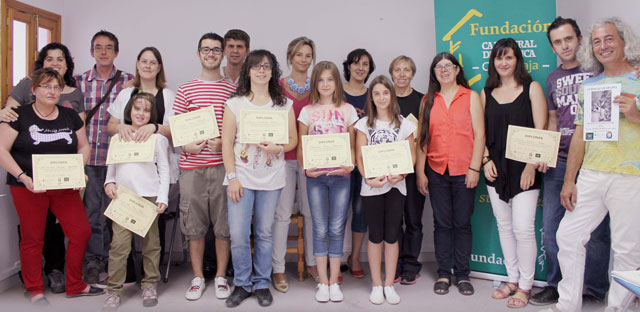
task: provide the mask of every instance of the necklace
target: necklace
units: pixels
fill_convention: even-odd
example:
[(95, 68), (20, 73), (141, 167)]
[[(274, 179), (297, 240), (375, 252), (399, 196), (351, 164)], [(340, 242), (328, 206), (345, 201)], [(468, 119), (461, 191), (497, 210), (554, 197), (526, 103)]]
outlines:
[(290, 86), (289, 87), (293, 92), (297, 92), (299, 94), (303, 94), (308, 91), (310, 90), (310, 80), (308, 77), (305, 81), (305, 85), (303, 86), (298, 86), (293, 78), (289, 78), (286, 83)]
[(42, 114), (38, 109), (36, 105), (34, 104), (33, 106), (38, 114), (44, 118), (46, 118), (52, 114), (54, 111), (55, 113), (56, 108), (55, 105), (52, 111), (46, 115)]

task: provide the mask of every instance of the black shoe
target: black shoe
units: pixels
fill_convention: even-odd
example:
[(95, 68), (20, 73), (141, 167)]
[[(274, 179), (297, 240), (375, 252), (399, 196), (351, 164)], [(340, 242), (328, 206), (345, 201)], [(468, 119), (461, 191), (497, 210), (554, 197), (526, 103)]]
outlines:
[(94, 296), (101, 295), (105, 293), (105, 290), (103, 289), (92, 286), (90, 286), (89, 291), (85, 293), (86, 292), (81, 292), (75, 295), (71, 296), (67, 295), (67, 298), (73, 298), (85, 296)]
[(269, 289), (270, 288), (265, 288), (263, 289), (256, 289), (255, 292), (258, 302), (260, 306), (265, 307), (271, 305), (273, 301), (273, 298)]
[(416, 280), (419, 276), (420, 275), (413, 272), (407, 271), (405, 271), (404, 273), (403, 271), (401, 282), (399, 282), (403, 285), (412, 285), (416, 283)]
[(550, 286), (545, 286), (542, 290), (531, 296), (529, 303), (536, 306), (548, 305), (552, 304), (557, 303), (559, 296), (558, 292), (556, 287)]
[(90, 266), (92, 267), (87, 267), (86, 272), (84, 276), (85, 283), (88, 284), (94, 284), (98, 282), (99, 280), (99, 275), (100, 271), (98, 267), (96, 266)]
[(65, 278), (64, 273), (56, 269), (54, 269), (48, 274), (47, 275), (48, 283), (49, 289), (50, 287), (51, 292), (56, 294), (65, 292)]
[(583, 293), (582, 298), (583, 305), (595, 306), (604, 304), (604, 299), (602, 299), (596, 296), (588, 294), (584, 294)]
[(225, 302), (227, 307), (232, 308), (238, 306), (242, 301), (251, 296), (251, 293), (246, 291), (243, 287), (237, 286), (235, 286), (233, 291), (231, 295), (227, 298)]

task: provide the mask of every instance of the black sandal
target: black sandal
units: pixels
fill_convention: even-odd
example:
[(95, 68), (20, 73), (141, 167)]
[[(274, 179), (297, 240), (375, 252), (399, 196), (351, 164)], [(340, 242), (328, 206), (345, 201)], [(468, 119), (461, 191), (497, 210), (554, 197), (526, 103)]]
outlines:
[(445, 281), (440, 280), (442, 281), (436, 281), (436, 283), (434, 285), (434, 293), (440, 295), (444, 295), (448, 293), (449, 292), (449, 288), (451, 285), (451, 284), (449, 280)]
[(462, 281), (458, 281), (456, 287), (457, 285), (460, 294), (467, 296), (473, 295), (474, 293), (474, 288), (469, 280), (460, 280)]

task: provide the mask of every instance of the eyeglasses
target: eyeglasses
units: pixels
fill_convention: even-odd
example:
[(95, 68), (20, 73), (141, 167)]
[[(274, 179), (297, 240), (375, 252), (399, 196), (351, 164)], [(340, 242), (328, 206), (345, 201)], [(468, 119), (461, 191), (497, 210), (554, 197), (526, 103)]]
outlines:
[(218, 47), (211, 48), (207, 47), (202, 47), (198, 49), (200, 52), (206, 55), (213, 51), (213, 54), (218, 55), (222, 53), (223, 49)]
[(443, 65), (439, 65), (435, 66), (434, 70), (442, 72), (443, 71), (447, 71), (451, 70), (457, 66), (451, 63), (450, 63)]
[(64, 88), (57, 85), (54, 86), (50, 85), (40, 85), (39, 87), (44, 89), (48, 91), (61, 92), (63, 89)]
[(262, 68), (263, 69), (266, 71), (270, 71), (272, 69), (271, 64), (266, 63), (264, 64), (256, 64), (251, 66), (251, 69), (258, 71)]

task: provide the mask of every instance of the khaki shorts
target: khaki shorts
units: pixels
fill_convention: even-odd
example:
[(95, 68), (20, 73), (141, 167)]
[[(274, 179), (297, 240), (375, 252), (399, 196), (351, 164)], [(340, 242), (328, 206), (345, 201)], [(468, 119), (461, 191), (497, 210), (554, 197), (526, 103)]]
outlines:
[(223, 165), (193, 169), (180, 169), (179, 184), (180, 182), (180, 201), (179, 205), (181, 217), (181, 230), (186, 240), (196, 240), (204, 238), (210, 224), (212, 224), (215, 237), (226, 240), (230, 239), (229, 231), (226, 189), (222, 184), (225, 176), (225, 170)]

